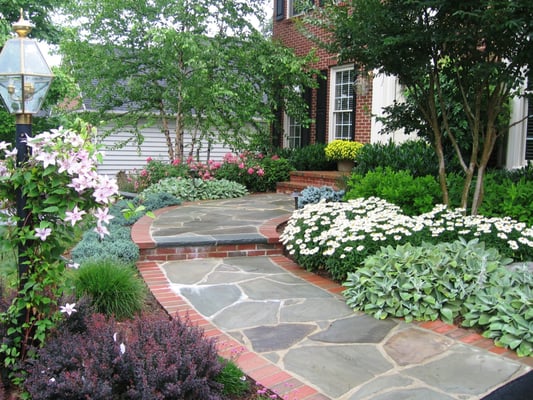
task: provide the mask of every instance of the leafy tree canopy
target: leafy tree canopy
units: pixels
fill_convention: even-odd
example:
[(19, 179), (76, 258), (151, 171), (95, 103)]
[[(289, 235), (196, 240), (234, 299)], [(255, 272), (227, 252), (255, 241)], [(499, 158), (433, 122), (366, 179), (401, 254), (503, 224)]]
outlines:
[[(461, 204), (466, 209), (471, 185), (476, 176), (472, 210), (475, 214), (482, 200), (484, 172), (497, 139), (506, 133), (501, 121), (507, 121), (509, 96), (516, 93), (530, 69), (533, 56), (532, 26), (533, 22), (533, 3), (529, 0), (351, 0), (338, 5), (333, 1), (307, 21), (331, 32), (331, 41), (322, 44), (343, 62), (353, 62), (361, 68), (374, 70), (396, 76), (408, 90), (411, 99), (429, 127), (435, 149), (439, 158), (439, 171), (444, 203), (449, 203), (445, 175), (444, 138), (450, 140), (466, 176)], [(459, 118), (467, 122), (468, 134), (460, 138), (469, 142), (467, 146), (459, 146), (451, 118)], [(459, 101), (460, 107), (449, 107), (450, 93)], [(464, 148), (469, 149), (469, 154), (464, 155)]]
[(12, 32), (12, 24), (19, 20), (21, 8), (24, 12), (25, 16), (35, 27), (30, 34), (30, 37), (52, 44), (58, 43), (61, 29), (53, 20), (53, 16), (63, 4), (69, 0), (0, 0), (0, 43), (3, 44), (10, 36)]
[[(283, 99), (292, 113), (305, 121), (305, 105), (296, 89), (313, 85), (312, 71), (307, 68), (308, 59), (297, 58), (293, 53), (263, 36), (250, 22), (252, 16), (262, 19), (262, 0), (156, 0), (145, 2), (134, 0), (111, 1), (99, 0), (77, 0), (68, 9), (78, 27), (71, 30), (61, 48), (69, 65), (86, 98), (93, 100), (92, 106), (100, 112), (100, 118), (110, 117), (110, 110), (122, 109), (125, 113), (113, 115), (115, 125), (140, 127), (140, 121), (158, 125), (166, 136), (170, 159), (184, 157), (183, 135), (186, 128), (193, 133), (197, 143), (218, 140), (237, 148), (247, 141), (250, 132), (261, 126), (254, 121), (271, 122), (278, 100)], [(173, 136), (169, 130), (172, 120), (176, 128)], [(143, 137), (137, 132), (141, 143)]]

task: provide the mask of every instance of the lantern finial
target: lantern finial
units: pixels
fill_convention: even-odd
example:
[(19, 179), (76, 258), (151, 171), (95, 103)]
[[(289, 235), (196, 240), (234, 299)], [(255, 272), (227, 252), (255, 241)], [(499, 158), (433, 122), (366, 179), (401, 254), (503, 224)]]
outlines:
[(20, 17), (19, 21), (18, 21), (12, 25), (13, 29), (13, 31), (17, 33), (18, 36), (23, 38), (28, 36), (28, 35), (31, 31), (33, 27), (33, 25), (28, 21), (24, 19), (24, 13), (22, 8), (21, 7), (20, 13)]

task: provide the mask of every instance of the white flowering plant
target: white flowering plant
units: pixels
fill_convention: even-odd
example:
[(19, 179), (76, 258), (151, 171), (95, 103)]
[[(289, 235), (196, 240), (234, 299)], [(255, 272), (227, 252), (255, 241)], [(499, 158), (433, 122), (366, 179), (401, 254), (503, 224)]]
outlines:
[(280, 238), (289, 253), (300, 265), (309, 270), (326, 269), (335, 280), (341, 281), (346, 278), (347, 273), (355, 271), (369, 255), (375, 254), (381, 247), (409, 243), (416, 246), (424, 242), (433, 243), (454, 241), (461, 237), (468, 241), (477, 238), (488, 246), (497, 249), (503, 256), (518, 261), (533, 260), (533, 227), (509, 218), (490, 218), (466, 215), (461, 209), (449, 209), (442, 205), (438, 205), (430, 212), (417, 216), (408, 216), (403, 214), (400, 208), (378, 197), (352, 199), (346, 202), (322, 202), (308, 205), (294, 212)]
[[(60, 128), (31, 137), (24, 138), (30, 151), (26, 160), (17, 166), (17, 149), (13, 149), (9, 143), (0, 142), (0, 204), (7, 213), (0, 213), (0, 221), (8, 228), (3, 230), (5, 240), (18, 250), (18, 257), (23, 268), (18, 285), (19, 293), (7, 311), (0, 315), (0, 322), (6, 325), (12, 341), (8, 344), (3, 342), (0, 347), (0, 356), (6, 366), (12, 365), (19, 359), (24, 359), (30, 346), (41, 344), (61, 314), (58, 308), (58, 301), (63, 291), (63, 273), (66, 267), (62, 256), (74, 237), (74, 230), (79, 223), (90, 218), (97, 222), (95, 230), (102, 239), (108, 232), (107, 225), (112, 217), (109, 213), (109, 207), (118, 194), (118, 187), (114, 179), (97, 174), (97, 165), (102, 161), (102, 153), (91, 140), (95, 132), (88, 124), (77, 121), (73, 130)], [(23, 205), (23, 213), (14, 211), (17, 204)]]

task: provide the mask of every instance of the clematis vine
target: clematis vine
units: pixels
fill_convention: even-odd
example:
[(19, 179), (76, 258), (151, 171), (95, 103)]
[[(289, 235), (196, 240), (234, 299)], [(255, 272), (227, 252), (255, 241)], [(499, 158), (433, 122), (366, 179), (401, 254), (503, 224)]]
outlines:
[[(108, 213), (108, 208), (118, 196), (118, 186), (113, 178), (99, 175), (96, 170), (104, 155), (93, 142), (95, 131), (91, 126), (81, 121), (76, 121), (74, 129), (59, 128), (25, 139), (31, 151), (26, 162), (16, 166), (16, 151), (10, 143), (0, 142), (0, 202), (3, 210), (0, 214), (0, 222), (6, 227), (2, 231), (3, 239), (19, 251), (19, 257), (24, 260), (24, 268), (19, 270), (19, 287), (24, 286), (6, 313), (0, 314), (0, 323), (6, 325), (13, 333), (12, 347), (0, 347), (0, 357), (14, 364), (18, 360), (8, 354), (16, 354), (23, 360), (28, 348), (39, 344), (53, 327), (61, 313), (70, 314), (75, 311), (75, 303), (59, 307), (58, 300), (63, 293), (64, 272), (67, 266), (62, 256), (71, 245), (76, 225), (86, 220), (95, 222), (97, 232), (102, 238), (109, 233), (107, 226), (112, 217)], [(15, 211), (18, 191), (25, 200), (24, 219)], [(27, 323), (20, 324), (21, 319)]]

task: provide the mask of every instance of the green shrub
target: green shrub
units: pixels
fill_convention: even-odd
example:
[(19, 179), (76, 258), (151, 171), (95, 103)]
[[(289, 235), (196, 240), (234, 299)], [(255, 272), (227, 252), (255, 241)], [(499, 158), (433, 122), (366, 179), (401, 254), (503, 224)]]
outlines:
[(406, 170), (410, 171), (413, 176), (438, 176), (438, 162), (435, 151), (429, 144), (422, 140), (410, 140), (399, 144), (393, 142), (365, 144), (358, 153), (354, 173), (362, 175), (374, 170), (379, 167), (386, 168), (388, 167), (395, 171)]
[(159, 193), (164, 192), (176, 197), (184, 201), (188, 201), (214, 199), (221, 199), (241, 197), (247, 194), (246, 188), (242, 185), (238, 183), (224, 179), (202, 180), (203, 179), (166, 178), (151, 186), (140, 194), (141, 199), (148, 199), (154, 193)]
[[(529, 176), (528, 169), (522, 169), (521, 172), (508, 172), (501, 170), (495, 170), (487, 172), (484, 179), (483, 201), (478, 211), (481, 214), (488, 217), (509, 217), (518, 221), (523, 222), (530, 226), (533, 225), (533, 207), (531, 207), (533, 196), (533, 181)], [(450, 198), (453, 206), (458, 207), (460, 202), (464, 181), (463, 175), (458, 174), (448, 174), (447, 179), (449, 188)], [(471, 201), (473, 189), (475, 184), (475, 181), (472, 186), (472, 190), (469, 197), (469, 205)]]
[(416, 215), (430, 211), (434, 205), (438, 203), (441, 197), (441, 192), (440, 187), (437, 181), (433, 176), (413, 177), (410, 172), (405, 170), (395, 171), (388, 167), (385, 168), (379, 167), (374, 171), (369, 172), (365, 175), (352, 174), (347, 182), (346, 200), (362, 197), (378, 197), (399, 206), (406, 215)]
[(325, 150), (326, 145), (322, 143), (317, 143), (298, 148), (291, 148), (277, 149), (275, 153), (281, 157), (287, 159), (293, 168), (298, 171), (323, 171), (336, 170), (336, 162), (328, 161), (325, 156)]
[(145, 286), (143, 280), (137, 276), (136, 271), (129, 265), (118, 262), (114, 259), (99, 258), (85, 262), (80, 268), (74, 278), (75, 290), (77, 297), (87, 296), (91, 298), (92, 304), (97, 312), (120, 319), (132, 318), (143, 309), (146, 292)]
[(172, 177), (189, 177), (189, 165), (178, 162), (174, 162), (172, 163), (155, 160), (148, 158), (146, 167), (139, 172), (137, 179), (138, 179), (137, 191), (141, 191), (146, 188), (158, 182), (162, 179)]

